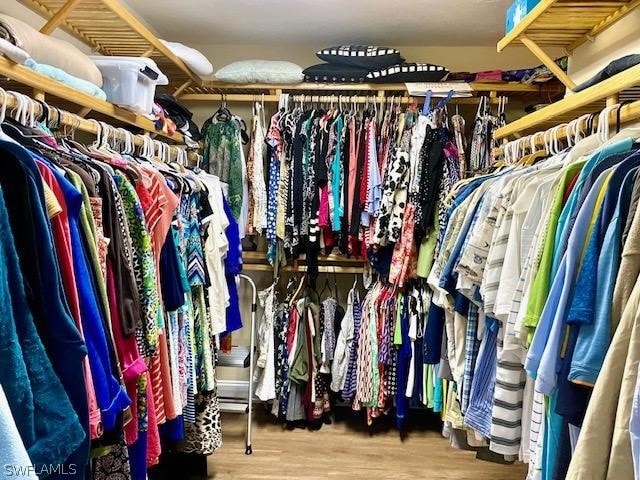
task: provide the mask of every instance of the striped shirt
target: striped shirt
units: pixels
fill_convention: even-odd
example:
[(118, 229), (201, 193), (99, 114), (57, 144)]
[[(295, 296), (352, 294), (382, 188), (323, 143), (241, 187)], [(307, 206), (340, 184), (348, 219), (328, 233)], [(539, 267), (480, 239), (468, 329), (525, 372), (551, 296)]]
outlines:
[(467, 326), (465, 342), (465, 359), (462, 385), (461, 406), (462, 413), (465, 414), (468, 407), (476, 361), (480, 343), (477, 337), (479, 314), (478, 306), (472, 302), (470, 302), (467, 320)]
[(490, 317), (486, 317), (486, 326), (483, 339), (479, 351), (470, 394), (469, 405), (465, 415), (465, 424), (472, 428), (485, 437), (490, 437), (491, 433), (492, 408), (493, 402), (496, 367), (498, 324), (497, 320)]

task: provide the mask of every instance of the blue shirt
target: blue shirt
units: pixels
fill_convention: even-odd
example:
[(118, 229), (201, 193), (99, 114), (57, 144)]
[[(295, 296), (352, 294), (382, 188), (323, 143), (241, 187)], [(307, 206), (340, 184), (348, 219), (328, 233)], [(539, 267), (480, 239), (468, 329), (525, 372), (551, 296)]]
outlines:
[(557, 364), (566, 323), (566, 316), (577, 271), (584, 250), (586, 238), (599, 194), (607, 175), (601, 175), (596, 181), (580, 210), (569, 238), (567, 250), (564, 254), (558, 270), (553, 280), (546, 303), (543, 310), (530, 347), (525, 364), (526, 369), (532, 377), (536, 379), (536, 389), (542, 393), (549, 395), (556, 388), (557, 372)]
[[(601, 247), (595, 239), (589, 244), (588, 253), (589, 259), (585, 261), (584, 267), (585, 273), (580, 275), (587, 280), (578, 284), (573, 307), (568, 321), (575, 324), (580, 323), (580, 328), (569, 374), (569, 380), (589, 384), (594, 384), (600, 371), (611, 340), (611, 303), (621, 257), (622, 244), (621, 240), (622, 232), (638, 167), (629, 170), (621, 166), (617, 170), (627, 173), (621, 185), (609, 192), (618, 193), (616, 208), (605, 232)], [(596, 227), (602, 233), (603, 224), (606, 220), (604, 206), (601, 221)]]
[(572, 229), (566, 228), (571, 222), (572, 215), (577, 215), (581, 201), (584, 197), (582, 195), (582, 191), (591, 173), (599, 163), (616, 154), (630, 150), (633, 144), (633, 139), (625, 139), (615, 143), (604, 146), (590, 157), (582, 168), (575, 185), (560, 215), (557, 226), (557, 232), (561, 232), (555, 236), (554, 252), (555, 252), (552, 270), (552, 275), (556, 272), (561, 258), (562, 257), (556, 253), (563, 252)]
[(112, 364), (104, 326), (105, 322), (98, 298), (93, 269), (89, 264), (88, 258), (83, 241), (83, 233), (80, 227), (80, 215), (83, 197), (76, 187), (54, 167), (53, 172), (63, 193), (68, 209), (69, 226), (73, 257), (73, 262), (81, 313), (81, 318), (85, 340), (88, 348), (89, 360), (97, 403), (100, 409), (104, 430), (109, 431), (114, 429), (119, 415), (131, 402), (124, 388), (115, 377), (111, 369)]
[(225, 214), (228, 219), (229, 225), (225, 231), (228, 244), (228, 251), (225, 260), (225, 271), (226, 281), (229, 293), (229, 304), (226, 310), (226, 334), (242, 328), (242, 323), (236, 279), (236, 275), (241, 272), (242, 266), (242, 251), (239, 233), (239, 227), (233, 216), (227, 200), (223, 197), (223, 203)]

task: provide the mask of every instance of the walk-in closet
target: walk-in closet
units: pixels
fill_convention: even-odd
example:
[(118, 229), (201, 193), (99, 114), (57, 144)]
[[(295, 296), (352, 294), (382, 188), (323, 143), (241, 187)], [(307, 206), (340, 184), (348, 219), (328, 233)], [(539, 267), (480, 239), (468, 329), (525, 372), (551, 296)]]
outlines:
[(640, 480), (640, 7), (640, 0), (267, 1), (141, 0), (1, 0), (0, 15), (0, 480), (274, 480), (293, 479)]

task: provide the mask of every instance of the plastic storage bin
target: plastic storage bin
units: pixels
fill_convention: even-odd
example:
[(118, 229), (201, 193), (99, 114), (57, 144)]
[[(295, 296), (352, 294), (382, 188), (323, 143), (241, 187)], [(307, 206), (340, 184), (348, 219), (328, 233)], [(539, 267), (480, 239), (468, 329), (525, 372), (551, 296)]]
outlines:
[(141, 114), (152, 114), (156, 85), (168, 85), (168, 79), (159, 69), (153, 60), (142, 57), (92, 56), (91, 58), (101, 72), (103, 79), (103, 88), (110, 102)]
[(506, 17), (505, 34), (507, 34), (521, 22), (524, 18), (541, 0), (515, 0), (507, 10)]

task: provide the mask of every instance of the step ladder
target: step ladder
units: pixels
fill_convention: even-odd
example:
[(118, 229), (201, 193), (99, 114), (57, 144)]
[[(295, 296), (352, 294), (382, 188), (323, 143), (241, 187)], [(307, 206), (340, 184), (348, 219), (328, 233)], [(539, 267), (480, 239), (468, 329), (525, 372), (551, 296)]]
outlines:
[(254, 372), (255, 334), (255, 329), (257, 306), (257, 292), (256, 285), (250, 277), (244, 274), (238, 274), (239, 278), (249, 284), (252, 289), (252, 295), (250, 329), (250, 346), (233, 346), (230, 353), (219, 352), (217, 366), (236, 368), (249, 369), (249, 381), (218, 381), (218, 394), (220, 411), (230, 413), (247, 413), (246, 442), (245, 455), (252, 455), (252, 417), (253, 411), (252, 402), (254, 390), (253, 383)]

